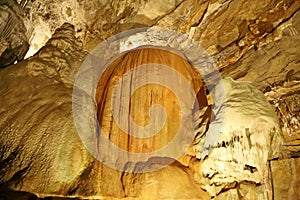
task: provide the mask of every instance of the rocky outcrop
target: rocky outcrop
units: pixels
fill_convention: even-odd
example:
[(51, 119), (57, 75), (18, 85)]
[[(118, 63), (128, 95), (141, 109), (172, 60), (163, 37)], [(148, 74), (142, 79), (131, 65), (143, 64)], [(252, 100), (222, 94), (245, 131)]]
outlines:
[[(92, 183), (87, 183), (91, 176), (90, 171), (93, 171), (93, 166), (98, 170), (106, 170), (98, 166), (101, 164), (93, 164), (94, 160), (85, 149), (80, 140), (76, 132), (72, 118), (72, 86), (70, 82), (74, 68), (85, 54), (81, 45), (74, 36), (74, 29), (70, 24), (65, 24), (56, 32), (43, 49), (34, 57), (2, 70), (0, 83), (1, 87), (1, 102), (6, 105), (1, 110), (2, 119), (0, 124), (1, 130), (1, 135), (6, 137), (1, 137), (1, 160), (0, 164), (1, 182), (2, 187), (20, 191), (27, 191), (35, 194), (41, 197), (47, 195), (101, 195), (100, 190), (96, 184)], [(82, 184), (86, 185), (86, 189), (80, 189), (79, 181), (83, 181)], [(118, 194), (118, 192), (113, 192), (108, 189), (102, 189), (108, 193)]]
[[(260, 91), (248, 82), (233, 81), (230, 77), (222, 80), (226, 94), (226, 101), (222, 104), (225, 114), (222, 124), (222, 131), (216, 143), (208, 154), (207, 158), (200, 162), (196, 171), (196, 176), (201, 183), (203, 188), (210, 193), (214, 197), (223, 191), (233, 188), (237, 188), (236, 193), (236, 199), (239, 193), (246, 199), (248, 195), (242, 194), (239, 188), (244, 183), (248, 183), (248, 185), (244, 185), (243, 189), (251, 191), (256, 187), (256, 193), (251, 195), (255, 199), (272, 199), (272, 192), (271, 179), (269, 160), (279, 157), (283, 142), (280, 126), (275, 112), (261, 91)], [(196, 155), (199, 159), (203, 157), (203, 146), (201, 140), (195, 147), (196, 151)], [(212, 121), (208, 130), (213, 127), (214, 121)], [(219, 118), (217, 113), (216, 118)]]
[(21, 61), (25, 56), (29, 48), (29, 42), (30, 34), (27, 29), (24, 23), (24, 13), (22, 9), (16, 1), (5, 1), (0, 1), (0, 68), (5, 67), (12, 64), (16, 61)]

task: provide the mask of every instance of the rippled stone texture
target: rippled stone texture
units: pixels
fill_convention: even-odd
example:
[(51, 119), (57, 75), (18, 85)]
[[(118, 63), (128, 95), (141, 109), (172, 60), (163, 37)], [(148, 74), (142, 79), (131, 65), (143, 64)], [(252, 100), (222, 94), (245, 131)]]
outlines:
[(30, 34), (26, 28), (24, 24), (24, 13), (20, 5), (14, 0), (11, 1), (5, 0), (0, 2), (0, 68), (5, 67), (12, 64), (16, 61), (21, 61), (25, 56), (29, 48), (29, 40)]
[[(46, 45), (37, 55), (27, 60), (1, 70), (0, 86), (1, 102), (4, 106), (0, 111), (2, 117), (0, 122), (1, 132), (0, 178), (1, 186), (11, 190), (26, 191), (37, 195), (41, 197), (46, 196), (108, 196), (123, 197), (123, 192), (120, 179), (122, 173), (111, 170), (95, 160), (86, 150), (77, 134), (72, 117), (72, 85), (69, 81), (76, 75), (71, 72), (80, 66), (80, 60), (86, 54), (83, 50), (81, 44), (74, 36), (74, 27), (69, 24), (64, 24), (53, 36)], [(102, 181), (108, 184), (103, 185)], [(93, 180), (101, 180), (96, 182)]]

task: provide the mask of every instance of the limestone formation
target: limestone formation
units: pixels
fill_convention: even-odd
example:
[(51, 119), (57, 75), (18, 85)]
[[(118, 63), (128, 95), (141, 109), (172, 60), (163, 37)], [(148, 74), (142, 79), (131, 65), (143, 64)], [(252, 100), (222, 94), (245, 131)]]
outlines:
[[(1, 134), (6, 137), (1, 137), (1, 158), (0, 163), (1, 169), (0, 173), (1, 191), (5, 194), (12, 194), (8, 198), (19, 195), (16, 191), (28, 192), (41, 197), (51, 197), (107, 198), (112, 197), (117, 198), (146, 197), (145, 195), (153, 193), (153, 189), (148, 189), (148, 181), (155, 181), (167, 187), (162, 191), (160, 187), (156, 188), (160, 198), (172, 197), (209, 199), (209, 195), (201, 189), (199, 183), (193, 180), (191, 170), (181, 164), (172, 166), (152, 173), (145, 173), (146, 176), (153, 176), (146, 179), (147, 181), (138, 183), (140, 188), (144, 184), (143, 193), (128, 193), (134, 186), (128, 185), (122, 172), (108, 167), (97, 160), (91, 155), (81, 141), (74, 125), (72, 113), (72, 82), (83, 58), (86, 53), (82, 48), (82, 44), (75, 38), (74, 27), (69, 24), (63, 24), (54, 34), (44, 47), (33, 57), (2, 70), (0, 82), (1, 94), (1, 101), (6, 107), (1, 109)], [(195, 90), (205, 95), (199, 99), (199, 105), (205, 106), (206, 98), (200, 78), (195, 86)], [(183, 74), (197, 79), (198, 74), (186, 63), (187, 67)], [(168, 180), (168, 176), (160, 177), (164, 173), (169, 174), (178, 173), (180, 177), (175, 177), (171, 184)], [(149, 167), (162, 163), (156, 161), (152, 164), (149, 160), (144, 167)], [(173, 183), (177, 185), (177, 192), (173, 193)], [(127, 140), (119, 140), (121, 145), (127, 144)], [(198, 186), (190, 190), (185, 190), (194, 184)], [(133, 170), (127, 177), (136, 176)], [(172, 56), (179, 58), (175, 61), (182, 59), (178, 54)], [(109, 76), (103, 81), (110, 81)], [(99, 101), (103, 98), (100, 94)], [(31, 194), (23, 193), (29, 196)], [(186, 71), (190, 71), (190, 75)]]
[[(283, 143), (283, 139), (278, 120), (275, 112), (261, 91), (258, 90), (248, 82), (233, 81), (230, 77), (222, 80), (226, 94), (226, 100), (223, 106), (225, 115), (220, 136), (205, 160), (201, 163), (200, 167), (196, 171), (196, 175), (202, 184), (204, 189), (208, 191), (214, 197), (223, 190), (233, 188), (242, 183), (246, 182), (261, 186), (257, 188), (256, 199), (271, 199), (272, 193), (270, 169), (268, 165), (269, 160), (279, 157)], [(203, 142), (200, 141), (195, 147), (197, 157), (203, 157)], [(214, 127), (214, 121), (212, 121), (208, 130)], [(219, 118), (217, 113), (216, 118)]]
[[(64, 0), (6, 0), (0, 2), (0, 67), (6, 66), (0, 72), (0, 199), (76, 198), (83, 199), (168, 199), (172, 198), (211, 199), (284, 199), (293, 200), (298, 198), (299, 185), (300, 125), (299, 105), (300, 77), (299, 55), (300, 35), (300, 1), (296, 0), (164, 0), (134, 1)], [(199, 44), (208, 52), (203, 56), (188, 59), (188, 65), (194, 66), (193, 77), (199, 82), (203, 81), (209, 89), (206, 97), (212, 109), (212, 113), (208, 129), (199, 127), (201, 134), (195, 134), (195, 138), (187, 153), (181, 158), (170, 157), (154, 158), (137, 163), (127, 163), (125, 172), (109, 168), (94, 157), (79, 136), (72, 115), (72, 95), (74, 82), (80, 66), (91, 50), (111, 36), (126, 30), (142, 27), (154, 27), (149, 29), (148, 36), (142, 35), (123, 41), (118, 47), (133, 54), (141, 49), (134, 49), (143, 45), (150, 45), (177, 48), (185, 56), (192, 52), (198, 52), (193, 47)], [(222, 83), (216, 69), (202, 74), (203, 65), (196, 65), (204, 58), (213, 58), (205, 66), (215, 64), (225, 83), (226, 95), (225, 102), (213, 91)], [(169, 28), (173, 34), (161, 34), (155, 27)], [(135, 119), (145, 125), (146, 113), (142, 117), (136, 114)], [(111, 89), (108, 84), (104, 86), (101, 81), (98, 88), (102, 88), (101, 92)], [(160, 170), (142, 173), (136, 171), (149, 169), (153, 167)], [(111, 67), (116, 69), (128, 65), (120, 60), (120, 64)], [(96, 102), (105, 104), (103, 96), (99, 95)], [(119, 138), (112, 138), (116, 143), (126, 146)], [(186, 34), (178, 39), (176, 32)], [(23, 59), (29, 47), (28, 59)], [(107, 76), (106, 82), (113, 81)], [(104, 124), (109, 122), (104, 116)], [(140, 99), (138, 94), (134, 100)], [(189, 122), (197, 121), (197, 117)], [(165, 162), (173, 163), (165, 166)]]
[[(164, 147), (170, 142), (173, 146), (170, 150), (162, 152), (159, 156), (179, 159), (182, 153), (176, 153), (182, 151), (189, 146), (195, 137), (194, 130), (208, 121), (211, 115), (205, 93), (206, 87), (203, 83), (199, 74), (180, 54), (162, 49), (147, 47), (141, 47), (117, 58), (107, 69), (99, 81), (97, 88), (96, 99), (98, 120), (103, 132), (109, 137), (111, 142), (115, 144), (120, 148), (133, 153), (152, 153)], [(193, 117), (196, 114), (194, 110), (203, 112), (197, 125)], [(154, 105), (159, 105), (164, 108), (165, 116), (157, 109), (151, 107)], [(127, 155), (124, 156), (116, 154), (117, 162), (121, 162)], [(194, 94), (189, 100), (189, 85)], [(183, 87), (185, 79), (188, 81), (187, 87)], [(183, 134), (182, 138), (177, 140), (177, 135)], [(202, 132), (197, 133), (201, 135), (205, 133), (205, 127)], [(130, 79), (123, 78), (127, 73)], [(150, 83), (144, 83), (146, 78)], [(153, 115), (149, 117), (149, 110)], [(123, 84), (118, 86), (118, 81)], [(126, 95), (131, 98), (126, 100)], [(177, 76), (181, 73), (182, 78)], [(100, 146), (102, 141), (99, 139)], [(164, 68), (168, 65), (168, 69)], [(193, 98), (197, 98), (196, 102)]]
[(30, 33), (27, 29), (24, 23), (24, 13), (22, 9), (18, 3), (14, 0), (11, 1), (5, 0), (0, 2), (0, 68), (5, 67), (12, 64), (16, 61), (21, 61), (25, 56), (29, 48), (29, 41)]

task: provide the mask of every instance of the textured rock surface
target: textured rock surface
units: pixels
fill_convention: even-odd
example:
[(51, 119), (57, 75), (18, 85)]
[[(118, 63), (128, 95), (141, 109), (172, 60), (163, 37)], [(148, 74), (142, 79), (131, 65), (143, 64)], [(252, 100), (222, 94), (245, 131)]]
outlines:
[[(299, 64), (300, 18), (299, 12), (300, 2), (293, 0), (268, 0), (264, 1), (230, 0), (219, 1), (213, 0), (153, 1), (78, 1), (74, 0), (60, 1), (47, 0), (23, 1), (19, 2), (24, 9), (28, 20), (34, 25), (33, 36), (30, 41), (31, 47), (30, 56), (43, 46), (56, 28), (66, 21), (75, 25), (75, 31), (67, 31), (62, 34), (56, 34), (55, 38), (35, 56), (19, 64), (0, 71), (1, 80), (0, 85), (1, 111), (1, 160), (0, 175), (2, 185), (16, 190), (31, 191), (36, 194), (59, 194), (79, 196), (100, 195), (123, 197), (130, 190), (123, 190), (121, 181), (122, 175), (104, 167), (95, 161), (84, 149), (78, 138), (74, 137), (75, 130), (72, 124), (70, 107), (72, 86), (76, 69), (86, 54), (82, 49), (90, 50), (106, 38), (116, 33), (136, 27), (158, 25), (182, 32), (202, 44), (214, 59), (223, 76), (229, 76), (236, 80), (252, 81), (255, 86), (264, 93), (278, 115), (285, 142), (280, 157), (286, 160), (270, 161), (271, 165), (265, 167), (271, 171), (256, 171), (251, 165), (241, 168), (239, 172), (256, 173), (261, 172), (265, 174), (268, 185), (255, 182), (235, 181), (230, 177), (228, 186), (223, 184), (213, 189), (217, 195), (216, 199), (266, 199), (265, 191), (273, 190), (273, 194), (266, 194), (277, 199), (296, 199), (295, 192), (299, 190), (299, 179), (298, 161), (300, 147), (299, 118)], [(143, 180), (159, 180), (163, 182), (165, 178), (152, 174), (153, 179), (141, 174), (140, 184), (132, 184), (129, 189), (141, 185), (147, 188)], [(194, 172), (200, 169), (202, 163), (193, 158), (189, 168)], [(90, 178), (105, 180), (107, 185), (99, 187), (88, 182)], [(182, 170), (176, 167), (167, 167), (164, 172), (181, 174)], [(83, 41), (83, 47), (74, 39), (73, 33)], [(201, 184), (201, 173), (194, 177)], [(100, 170), (112, 176), (101, 176)], [(41, 189), (32, 185), (35, 180)], [(194, 184), (193, 181), (182, 181), (188, 184)], [(77, 185), (85, 185), (86, 191)], [(65, 148), (73, 149), (67, 154)], [(75, 147), (82, 148), (79, 154)], [(256, 176), (245, 176), (251, 180)], [(1, 23), (0, 28), (8, 26)], [(288, 168), (288, 173), (281, 175)], [(57, 139), (52, 138), (57, 133)], [(248, 139), (244, 146), (250, 143)], [(51, 144), (56, 147), (50, 149)], [(49, 163), (50, 167), (42, 163)], [(272, 181), (267, 180), (272, 176)], [(217, 174), (211, 178), (217, 178)], [(181, 180), (187, 180), (183, 176)], [(53, 174), (48, 173), (53, 170)], [(138, 196), (143, 194), (133, 194)]]
[[(175, 162), (159, 171), (147, 173), (135, 174), (129, 173), (125, 173), (122, 177), (123, 184), (127, 186), (125, 188), (125, 192), (126, 196), (131, 197), (137, 197), (140, 199), (200, 199), (210, 199), (209, 194), (203, 191), (200, 186), (193, 178), (193, 171), (190, 169), (180, 164), (179, 162), (175, 161)], [(150, 165), (151, 160), (145, 163), (140, 163), (139, 166), (134, 166), (137, 167), (146, 168), (152, 165), (160, 165), (154, 162)]]
[(270, 102), (275, 105), (277, 115), (279, 116), (280, 122), (284, 136), (285, 144), (284, 148), (283, 148), (281, 157), (285, 158), (294, 157), (300, 157), (300, 144), (299, 140), (300, 134), (300, 104), (299, 100), (300, 94), (300, 88), (299, 79), (290, 81), (288, 80), (283, 82), (283, 84), (279, 86), (275, 86), (268, 92), (266, 92), (266, 96)]
[[(167, 50), (150, 47), (141, 47), (119, 57), (107, 68), (97, 86), (96, 101), (98, 110), (97, 114), (100, 126), (112, 143), (116, 144), (120, 148), (133, 153), (152, 153), (163, 147), (170, 143), (175, 146), (168, 151), (164, 152), (159, 156), (177, 159), (181, 156), (181, 152), (185, 151), (183, 147), (187, 148), (192, 142), (195, 136), (194, 131), (197, 127), (193, 111), (199, 109), (202, 114), (198, 121), (202, 123), (200, 126), (209, 120), (211, 114), (206, 97), (206, 88), (196, 70), (193, 69), (186, 59), (176, 52), (171, 52)], [(193, 99), (189, 99), (189, 89), (188, 87), (183, 90), (173, 90), (183, 85), (177, 85), (185, 80), (179, 78), (177, 72), (186, 79), (194, 94)], [(164, 107), (165, 117), (158, 109), (155, 111), (151, 110), (155, 104)], [(121, 162), (122, 159), (128, 159), (124, 156), (116, 155), (116, 162)], [(169, 70), (167, 75), (162, 66), (169, 66), (173, 71)], [(177, 141), (175, 137), (180, 134), (184, 134), (183, 138)], [(161, 82), (154, 82), (158, 79), (164, 79), (167, 81)], [(156, 114), (149, 118), (149, 111)], [(152, 84), (144, 83), (145, 79), (149, 80)], [(203, 135), (205, 131), (205, 128), (198, 134)], [(99, 146), (103, 146), (99, 138)], [(182, 131), (180, 125), (185, 125)], [(125, 75), (130, 77), (121, 79)], [(155, 135), (146, 136), (146, 133)], [(197, 97), (197, 103), (193, 100)], [(115, 108), (111, 105), (118, 105)], [(131, 99), (126, 99), (127, 95)], [(143, 69), (143, 65), (148, 65), (144, 68)], [(121, 82), (121, 86), (117, 85)], [(164, 84), (162, 88), (160, 84)]]
[[(272, 188), (269, 187), (271, 178), (269, 172), (268, 160), (278, 157), (282, 146), (283, 140), (277, 117), (272, 107), (266, 99), (262, 92), (249, 83), (245, 82), (234, 81), (230, 78), (222, 79), (226, 94), (226, 101), (223, 106), (224, 108), (225, 116), (222, 127), (222, 132), (218, 139), (217, 143), (212, 148), (207, 157), (201, 164), (200, 172), (200, 176), (206, 177), (200, 180), (203, 186), (212, 196), (216, 196), (222, 190), (236, 187), (236, 185), (245, 182), (256, 184), (263, 185), (261, 193), (257, 193), (256, 199), (264, 198), (269, 199), (268, 195), (272, 195)], [(200, 141), (196, 148), (197, 157), (202, 157), (202, 142)], [(266, 194), (262, 194), (263, 190)]]
[[(78, 136), (72, 117), (72, 84), (75, 74), (85, 53), (82, 48), (82, 44), (75, 38), (73, 26), (69, 24), (63, 24), (43, 48), (34, 56), (22, 62), (2, 70), (0, 76), (0, 98), (5, 107), (0, 110), (2, 118), (0, 123), (1, 131), (1, 147), (0, 174), (1, 190), (11, 198), (21, 195), (7, 190), (27, 191), (40, 197), (51, 196), (90, 198), (120, 198), (145, 196), (145, 193), (127, 194), (126, 191), (131, 190), (131, 184), (124, 184), (122, 172), (111, 169), (102, 164), (90, 155)], [(166, 199), (171, 193), (173, 197), (186, 197), (206, 199), (209, 197), (192, 178), (191, 170), (187, 169), (188, 173), (184, 170), (185, 166), (179, 165), (151, 173), (145, 173), (144, 176), (150, 176), (144, 184), (142, 177), (140, 186), (144, 185), (143, 191), (149, 194), (156, 190), (148, 189), (149, 182), (158, 181), (163, 186), (155, 189)], [(179, 177), (174, 177), (174, 181), (170, 183), (167, 177), (160, 177), (164, 173), (169, 174), (177, 173)], [(173, 193), (173, 186), (176, 182), (177, 192)], [(197, 187), (187, 190), (194, 183)], [(146, 163), (144, 167), (148, 167), (154, 163)], [(26, 195), (29, 199), (31, 195), (26, 193)], [(137, 175), (128, 174), (133, 177)]]
[(295, 158), (293, 159), (289, 159), (277, 160), (271, 161), (272, 181), (274, 193), (274, 198), (275, 200), (284, 199), (299, 199), (299, 193), (300, 181), (299, 176), (295, 176), (295, 174), (299, 174), (300, 166), (300, 160), (299, 158)]
[(148, 27), (156, 24), (160, 19), (164, 18), (166, 14), (171, 13), (184, 1), (182, 0), (172, 0), (162, 1), (156, 0), (144, 1), (111, 1), (85, 0), (81, 1), (73, 0), (60, 0), (56, 1), (50, 0), (37, 0), (33, 1), (27, 1), (25, 8), (27, 16), (34, 25), (33, 36), (31, 39), (31, 49), (27, 56), (31, 55), (44, 45), (56, 28), (60, 26), (63, 22), (68, 22), (75, 25), (76, 29), (76, 35), (80, 36), (84, 42), (85, 46), (88, 50), (92, 49), (100, 42), (114, 34), (133, 28), (142, 27)]
[(299, 129), (300, 125), (299, 114), (299, 87), (299, 73), (300, 69), (299, 60), (299, 56), (300, 52), (298, 46), (300, 36), (298, 34), (300, 18), (299, 12), (297, 12), (279, 26), (277, 29), (265, 37), (258, 45), (257, 49), (250, 49), (239, 61), (222, 71), (222, 75), (230, 76), (239, 80), (251, 80), (257, 88), (264, 92), (266, 97), (274, 106), (278, 115), (286, 143), (286, 146), (282, 156), (287, 157), (299, 155), (300, 148), (296, 138), (299, 138)]
[(12, 1), (5, 0), (0, 2), (0, 68), (13, 64), (15, 61), (19, 61), (23, 59), (29, 48), (29, 43), (28, 43), (30, 35), (29, 31), (26, 28), (24, 24), (24, 13), (20, 5), (16, 1), (12, 0)]
[[(76, 41), (73, 34), (72, 26), (66, 24), (57, 32), (52, 40), (40, 51), (38, 55), (26, 61), (24, 61), (1, 71), (1, 102), (7, 106), (1, 108), (2, 119), (0, 124), (1, 130), (1, 185), (14, 190), (29, 191), (37, 195), (72, 194), (78, 190), (72, 183), (83, 174), (85, 170), (91, 170), (90, 166), (94, 161), (82, 145), (73, 124), (71, 109), (71, 98), (72, 88), (67, 86), (67, 81), (62, 74), (70, 72), (70, 66), (75, 65), (74, 59), (67, 61), (69, 57), (84, 55), (81, 47)], [(64, 67), (60, 68), (60, 63), (65, 63)], [(93, 185), (90, 192), (95, 193)], [(62, 56), (64, 50), (68, 50), (64, 56)], [(87, 175), (84, 179), (88, 179)], [(52, 146), (56, 147), (54, 150)]]

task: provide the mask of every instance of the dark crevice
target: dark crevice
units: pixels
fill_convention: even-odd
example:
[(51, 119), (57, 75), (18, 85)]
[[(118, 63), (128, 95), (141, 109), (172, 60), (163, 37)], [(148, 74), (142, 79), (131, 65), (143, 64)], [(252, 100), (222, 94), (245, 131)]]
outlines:
[(198, 21), (198, 22), (195, 23), (191, 25), (191, 29), (193, 27), (197, 27), (201, 24), (203, 20), (205, 15), (206, 15), (208, 8), (208, 4), (207, 6), (203, 13), (201, 17)]
[(245, 163), (244, 170), (247, 170), (251, 172), (252, 173), (256, 172), (257, 170), (257, 168), (253, 166), (246, 164)]
[(181, 1), (177, 6), (174, 6), (176, 7), (167, 13), (163, 15), (156, 19), (154, 23), (149, 26), (153, 26), (157, 25), (158, 22), (164, 18), (172, 13), (183, 4), (183, 2), (187, 1), (185, 0)]

